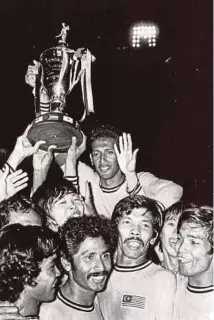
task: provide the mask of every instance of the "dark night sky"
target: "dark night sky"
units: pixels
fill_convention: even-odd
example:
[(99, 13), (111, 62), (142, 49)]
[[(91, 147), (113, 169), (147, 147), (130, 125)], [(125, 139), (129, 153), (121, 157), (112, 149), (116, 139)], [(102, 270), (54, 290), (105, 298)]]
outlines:
[[(1, 147), (12, 147), (16, 138), (34, 117), (33, 101), (30, 88), (24, 83), (24, 76), (28, 65), (44, 50), (56, 44), (55, 35), (59, 34), (62, 21), (70, 25), (70, 30), (67, 40), (71, 48), (76, 49), (82, 46), (88, 47), (97, 58), (92, 67), (92, 83), (96, 115), (98, 122), (109, 122), (132, 134), (135, 146), (140, 148), (138, 159), (138, 170), (149, 171), (159, 176), (176, 181), (184, 186), (186, 200), (194, 202), (212, 204), (212, 167), (213, 97), (212, 76), (213, 68), (212, 63), (213, 49), (212, 2), (208, 0), (171, 1), (161, 0), (152, 1), (134, 0), (107, 1), (97, 0), (64, 0), (56, 1), (34, 0), (2, 0), (0, 6), (1, 48), (0, 52), (1, 68), (1, 110), (0, 141)], [(160, 27), (160, 34), (156, 48), (132, 49), (129, 45), (129, 29), (132, 24), (139, 21), (154, 21)], [(69, 106), (73, 99), (69, 96)]]

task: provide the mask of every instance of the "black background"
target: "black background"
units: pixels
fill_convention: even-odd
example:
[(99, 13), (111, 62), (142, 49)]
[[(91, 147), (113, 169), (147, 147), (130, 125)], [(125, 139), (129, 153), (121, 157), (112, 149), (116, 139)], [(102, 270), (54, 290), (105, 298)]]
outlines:
[[(173, 180), (184, 186), (184, 198), (189, 201), (205, 204), (212, 204), (212, 147), (213, 113), (212, 59), (213, 51), (212, 1), (193, 0), (183, 1), (158, 0), (154, 1), (132, 0), (103, 0), (64, 0), (56, 1), (34, 0), (0, 0), (0, 39), (1, 43), (0, 56), (1, 101), (0, 108), (0, 147), (12, 148), (18, 135), (22, 133), (28, 123), (34, 119), (34, 109), (31, 88), (25, 84), (24, 77), (28, 66), (34, 59), (38, 59), (41, 52), (57, 43), (55, 37), (60, 33), (62, 21), (70, 26), (67, 41), (71, 48), (88, 47), (97, 58), (92, 67), (92, 85), (96, 115), (91, 124), (95, 121), (111, 123), (132, 134), (134, 145), (140, 148), (137, 166), (138, 171), (149, 171), (161, 177)], [(138, 50), (131, 48), (129, 41), (129, 32), (132, 24), (141, 21), (153, 21), (160, 27), (160, 34), (155, 48), (144, 47)], [(78, 88), (68, 98), (68, 107), (69, 113), (73, 107), (82, 108)]]

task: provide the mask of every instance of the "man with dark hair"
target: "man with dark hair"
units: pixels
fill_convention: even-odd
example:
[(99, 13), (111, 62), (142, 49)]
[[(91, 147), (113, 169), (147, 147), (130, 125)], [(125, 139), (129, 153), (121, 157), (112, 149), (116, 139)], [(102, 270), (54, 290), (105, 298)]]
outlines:
[(45, 320), (49, 319), (56, 320), (71, 320), (91, 319), (95, 320), (102, 319), (96, 297), (96, 293), (104, 289), (112, 267), (113, 257), (117, 244), (117, 231), (107, 218), (83, 216), (76, 218), (70, 218), (60, 230), (62, 249), (62, 255), (61, 262), (68, 275), (68, 281), (59, 289), (56, 300), (49, 304), (42, 304), (40, 311), (40, 319)]
[(107, 286), (106, 290), (98, 295), (100, 306), (104, 319), (131, 319), (140, 320), (144, 319), (151, 320), (170, 320), (172, 316), (174, 299), (176, 286), (175, 281), (175, 276), (169, 271), (149, 260), (148, 255), (149, 248), (155, 245), (161, 230), (162, 224), (162, 212), (157, 202), (153, 200), (140, 195), (135, 195), (132, 197), (128, 197), (121, 200), (115, 207), (112, 217), (112, 223), (116, 224), (119, 232), (119, 238), (115, 265)]
[(213, 319), (214, 315), (213, 298), (214, 300), (213, 265), (213, 208), (206, 206), (197, 206), (189, 203), (183, 211), (178, 222), (178, 234), (179, 238), (178, 247), (179, 269), (180, 277), (178, 277), (178, 285), (175, 306), (176, 313), (175, 318), (181, 320), (193, 319), (198, 320), (204, 319), (209, 320)]
[(32, 199), (38, 211), (42, 212), (46, 219), (47, 224), (52, 230), (57, 231), (60, 226), (62, 226), (69, 217), (75, 217), (82, 216), (84, 212), (84, 202), (81, 196), (77, 192), (73, 184), (65, 179), (62, 179), (55, 182), (46, 180), (37, 190), (33, 195)]
[(78, 148), (76, 145), (76, 139), (74, 136), (72, 144), (67, 154), (65, 165), (61, 166), (65, 177), (71, 176), (73, 177), (77, 174), (79, 181), (80, 191), (83, 196), (85, 193), (85, 181), (91, 182), (95, 206), (98, 213), (110, 218), (112, 214), (114, 207), (118, 201), (130, 194), (141, 194), (159, 201), (165, 208), (180, 200), (183, 188), (171, 181), (160, 179), (156, 177), (152, 174), (147, 172), (136, 173), (136, 161), (138, 149), (132, 150), (132, 142), (131, 135), (122, 132), (110, 125), (101, 125), (92, 131), (90, 142), (90, 158), (93, 169), (79, 161), (77, 166), (77, 161), (81, 154), (86, 149), (83, 147), (85, 140)]
[(164, 220), (162, 229), (160, 235), (160, 243), (156, 246), (155, 250), (161, 262), (163, 267), (171, 271), (176, 274), (178, 271), (178, 260), (177, 243), (178, 239), (177, 232), (177, 227), (178, 221), (185, 207), (184, 203), (178, 202), (171, 206), (166, 210), (163, 213)]
[[(57, 234), (46, 228), (42, 228), (38, 226), (23, 226), (19, 224), (4, 226), (0, 233), (0, 302), (8, 302), (17, 306), (20, 314), (29, 319), (38, 319), (39, 305), (44, 301), (48, 302), (54, 300), (59, 279), (60, 273), (57, 267), (58, 254), (59, 250), (59, 240)], [(16, 319), (15, 315), (10, 319)], [(6, 315), (4, 319), (9, 319)]]
[(23, 225), (36, 225), (41, 226), (43, 221), (43, 216), (36, 211), (33, 204), (31, 199), (28, 197), (23, 195), (17, 194), (5, 200), (0, 203), (0, 230), (2, 229), (1, 228), (8, 224), (19, 223)]

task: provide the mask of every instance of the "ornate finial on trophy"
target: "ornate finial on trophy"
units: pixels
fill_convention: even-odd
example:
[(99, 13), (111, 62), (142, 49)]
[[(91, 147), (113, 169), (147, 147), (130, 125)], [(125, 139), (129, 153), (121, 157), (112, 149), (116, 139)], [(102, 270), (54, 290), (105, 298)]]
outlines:
[(70, 27), (64, 23), (62, 23), (62, 26), (61, 33), (55, 37), (57, 38), (61, 37), (61, 40), (60, 38), (59, 43), (64, 43), (65, 45), (67, 36), (67, 31), (71, 30), (70, 29)]

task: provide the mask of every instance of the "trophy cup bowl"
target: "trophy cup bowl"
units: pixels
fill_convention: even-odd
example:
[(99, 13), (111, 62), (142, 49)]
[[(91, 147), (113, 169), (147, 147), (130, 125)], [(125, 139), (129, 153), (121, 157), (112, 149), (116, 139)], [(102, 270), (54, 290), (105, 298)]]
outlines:
[[(54, 151), (61, 152), (65, 152), (70, 146), (72, 142), (72, 137), (75, 136), (77, 147), (81, 144), (83, 139), (83, 135), (80, 128), (80, 123), (85, 119), (86, 115), (93, 111), (93, 102), (91, 89), (90, 72), (90, 64), (93, 57), (87, 49), (81, 48), (75, 51), (69, 48), (66, 42), (67, 31), (70, 28), (64, 24), (61, 33), (58, 37), (61, 37), (57, 46), (47, 49), (40, 55), (40, 59), (37, 67), (34, 93), (35, 95), (35, 109), (36, 117), (28, 133), (28, 140), (34, 145), (37, 141), (42, 140), (47, 142), (39, 148), (46, 151), (51, 144), (57, 147)], [(64, 112), (66, 105), (66, 99), (77, 82), (81, 80), (82, 91), (84, 106), (84, 114), (80, 120), (76, 120)]]

